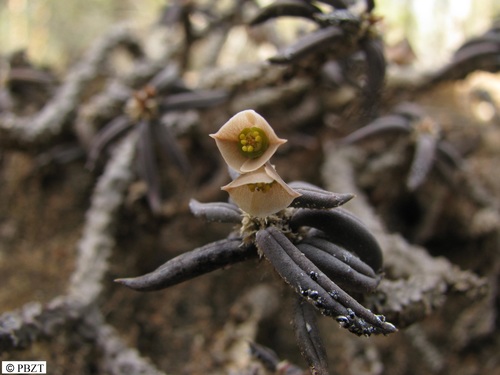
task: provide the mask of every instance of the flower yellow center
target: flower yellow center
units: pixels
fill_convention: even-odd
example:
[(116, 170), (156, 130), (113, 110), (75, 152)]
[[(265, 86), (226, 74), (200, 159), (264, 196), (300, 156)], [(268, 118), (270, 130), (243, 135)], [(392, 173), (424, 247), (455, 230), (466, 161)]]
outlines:
[(239, 135), (238, 146), (242, 154), (247, 157), (252, 159), (260, 157), (267, 149), (269, 145), (268, 137), (262, 129), (255, 127), (249, 128), (244, 128)]
[(247, 185), (250, 191), (253, 192), (261, 192), (265, 193), (269, 191), (275, 182), (274, 180), (273, 182), (269, 183), (261, 183), (249, 184)]

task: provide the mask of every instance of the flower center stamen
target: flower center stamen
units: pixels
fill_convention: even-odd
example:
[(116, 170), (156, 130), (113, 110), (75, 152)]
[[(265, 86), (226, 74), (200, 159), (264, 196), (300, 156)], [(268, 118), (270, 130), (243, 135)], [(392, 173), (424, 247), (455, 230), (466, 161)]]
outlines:
[(261, 192), (265, 193), (268, 192), (275, 183), (277, 181), (274, 181), (270, 183), (261, 183), (249, 184), (247, 185), (250, 191), (253, 192)]
[(261, 156), (267, 149), (269, 145), (268, 137), (262, 129), (255, 127), (249, 128), (244, 128), (239, 135), (239, 139), (238, 141), (240, 152), (245, 156), (249, 158), (257, 158)]

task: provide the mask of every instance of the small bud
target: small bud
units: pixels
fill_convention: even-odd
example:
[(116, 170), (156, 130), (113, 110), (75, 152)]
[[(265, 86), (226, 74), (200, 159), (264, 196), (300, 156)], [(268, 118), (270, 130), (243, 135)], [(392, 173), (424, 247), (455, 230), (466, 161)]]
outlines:
[(217, 133), (209, 135), (216, 140), (215, 141), (224, 159), (229, 166), (240, 173), (247, 173), (256, 170), (264, 165), (276, 151), (279, 146), (287, 141), (286, 140), (278, 138), (274, 131), (264, 118), (252, 110), (245, 110), (237, 114), (224, 124)]
[(157, 93), (155, 88), (151, 86), (147, 86), (142, 89), (135, 92), (131, 98), (127, 101), (125, 111), (128, 116), (135, 121), (142, 119), (150, 119), (157, 116), (158, 112)]
[(253, 172), (242, 174), (229, 184), (221, 189), (227, 191), (234, 202), (244, 211), (252, 216), (263, 217), (276, 213), (286, 208), (291, 204), (293, 200), (301, 195), (286, 184), (277, 173), (273, 166), (268, 163)]

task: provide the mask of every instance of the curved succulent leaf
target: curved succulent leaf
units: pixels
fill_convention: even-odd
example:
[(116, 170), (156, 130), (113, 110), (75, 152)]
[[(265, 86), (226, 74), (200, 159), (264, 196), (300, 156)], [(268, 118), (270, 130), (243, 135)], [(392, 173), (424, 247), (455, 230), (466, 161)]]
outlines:
[(307, 237), (296, 245), (298, 249), (330, 278), (347, 291), (368, 292), (375, 290), (379, 283), (380, 279), (369, 266), (352, 253), (347, 251), (325, 239), (314, 237)]
[(386, 74), (386, 62), (383, 43), (380, 39), (368, 38), (360, 41), (360, 47), (365, 56), (366, 64), (366, 82), (363, 88), (363, 109), (366, 118), (371, 119), (375, 116), (381, 96), (381, 92), (383, 88)]
[(152, 272), (139, 277), (131, 278), (116, 279), (115, 281), (135, 290), (142, 291), (152, 291), (164, 289), (169, 287), (229, 265), (244, 261), (257, 256), (257, 253), (254, 247), (240, 246), (242, 239), (224, 239), (206, 245), (189, 252), (183, 253), (167, 262)]
[(395, 107), (393, 111), (393, 115), (398, 115), (403, 117), (409, 121), (413, 121), (422, 119), (426, 115), (424, 111), (420, 105), (410, 102), (403, 102)]
[[(487, 59), (490, 58), (493, 66), (498, 66), (498, 59), (494, 58), (497, 57), (500, 52), (500, 40), (490, 41), (486, 40), (481, 43), (471, 45), (466, 48), (459, 50), (454, 56), (452, 64), (457, 65), (462, 65), (467, 66), (474, 67), (473, 62), (478, 63), (476, 69), (486, 70), (486, 66), (490, 60)], [(470, 65), (466, 64), (469, 63)]]
[(347, 211), (340, 208), (329, 210), (322, 210), (300, 209), (291, 217), (290, 224), (293, 231), (303, 226), (313, 227), (319, 229), (325, 233), (332, 242), (355, 254), (376, 272), (382, 270), (383, 261), (382, 252), (375, 238), (363, 224), (359, 219)]
[(160, 101), (159, 106), (160, 111), (163, 112), (173, 110), (195, 109), (211, 107), (225, 102), (228, 98), (228, 93), (224, 90), (199, 90), (197, 91), (181, 92), (181, 93), (169, 95)]
[(440, 140), (437, 145), (437, 150), (436, 148), (437, 155), (439, 159), (445, 161), (449, 165), (456, 169), (462, 168), (464, 160), (456, 148), (450, 143), (444, 140)]
[(425, 180), (435, 161), (436, 150), (438, 141), (435, 135), (426, 133), (419, 134), (416, 143), (416, 148), (409, 175), (407, 181), (407, 186), (410, 191), (413, 191), (420, 187)]
[(249, 342), (250, 350), (252, 357), (256, 358), (267, 370), (277, 374), (279, 373), (283, 373), (283, 375), (304, 375), (304, 370), (290, 363), (286, 363), (283, 367), (283, 361), (281, 361), (275, 352), (271, 349), (253, 342)]
[(370, 123), (347, 136), (340, 141), (341, 144), (352, 144), (373, 136), (381, 134), (394, 133), (410, 133), (411, 129), (409, 121), (403, 117), (398, 115), (387, 115), (376, 119)]
[[(272, 227), (258, 231), (256, 235), (256, 243), (259, 250), (273, 266), (284, 281), (292, 287), (295, 291), (317, 307), (324, 314), (330, 316), (344, 315), (347, 314), (347, 310), (342, 304), (331, 297), (326, 290), (317, 284), (317, 282), (312, 278), (319, 273), (319, 269), (314, 274), (316, 267), (309, 262), (313, 273), (313, 277), (298, 264), (295, 261), (292, 254), (296, 252), (300, 253), (292, 243), (280, 232)], [(308, 259), (302, 256), (304, 260)]]
[(500, 70), (500, 60), (498, 57), (500, 53), (500, 43), (485, 42), (481, 43), (473, 44), (468, 47), (461, 50), (456, 54), (451, 62), (432, 76), (427, 84), (423, 86), (424, 88), (428, 85), (436, 84), (445, 81), (463, 79), (469, 74), (477, 70), (480, 70), (490, 72), (496, 72)]
[(330, 241), (325, 233), (317, 229), (311, 229), (300, 243), (304, 243), (309, 244), (333, 256), (338, 258), (358, 272), (371, 278), (376, 278), (377, 274), (372, 267), (367, 264), (354, 254), (335, 244)]
[(185, 175), (189, 174), (191, 168), (188, 160), (185, 154), (178, 144), (175, 136), (168, 125), (160, 121), (155, 121), (152, 125), (155, 136), (154, 140), (158, 143), (160, 151), (176, 165), (182, 172)]
[(208, 221), (213, 221), (229, 223), (241, 223), (241, 216), (242, 212), (236, 205), (229, 203), (220, 202), (212, 203), (202, 203), (192, 198), (189, 203), (189, 207), (192, 213), (197, 217), (202, 217)]
[(468, 39), (456, 50), (454, 54), (454, 58), (460, 58), (461, 54), (463, 53), (467, 54), (469, 50), (470, 51), (474, 51), (477, 46), (492, 44), (500, 45), (500, 30), (498, 29), (492, 28), (482, 35)]
[(271, 263), (283, 279), (294, 288), (297, 293), (318, 309), (325, 315), (335, 317), (343, 327), (358, 335), (366, 335), (382, 333), (387, 334), (396, 330), (392, 324), (385, 322), (385, 318), (375, 315), (360, 304), (331, 280), (296, 248), (284, 234), (274, 227), (269, 227), (256, 233), (256, 241), (258, 248)]
[(366, 12), (368, 13), (372, 11), (375, 7), (375, 0), (365, 0), (366, 4)]
[(347, 9), (347, 5), (344, 0), (318, 0), (318, 1), (332, 6), (337, 9)]
[(152, 128), (153, 124), (147, 120), (139, 121), (138, 128), (139, 133), (138, 146), (138, 153), (139, 173), (147, 186), (147, 199), (151, 209), (155, 213), (161, 213), (162, 208), (161, 189), (159, 178), (159, 172), (156, 159), (154, 144), (155, 140), (152, 133)]
[(180, 76), (179, 67), (175, 64), (170, 64), (163, 69), (158, 73), (149, 81), (149, 85), (155, 88), (158, 94), (163, 94), (170, 91), (172, 87), (181, 84), (180, 80)]
[(88, 154), (86, 166), (87, 168), (92, 169), (94, 168), (97, 161), (106, 147), (113, 141), (132, 128), (133, 124), (128, 118), (127, 116), (119, 116), (107, 124), (97, 133), (92, 141)]
[(291, 188), (302, 195), (294, 199), (291, 205), (293, 207), (308, 208), (323, 209), (334, 208), (342, 205), (351, 200), (355, 196), (352, 194), (348, 194), (334, 193), (320, 188), (314, 185), (300, 181), (295, 181), (288, 184)]
[(24, 82), (28, 82), (39, 83), (49, 85), (56, 83), (55, 77), (50, 73), (46, 71), (40, 70), (30, 66), (18, 66), (10, 64), (5, 83), (6, 81), (10, 84), (16, 83), (17, 81)]
[(314, 310), (311, 306), (301, 299), (297, 301), (294, 316), (294, 325), (297, 342), (303, 356), (308, 363), (312, 374), (324, 375), (328, 375), (328, 364), (326, 351), (320, 336), (319, 329), (316, 323), (316, 315)]
[(277, 370), (277, 366), (280, 361), (276, 353), (271, 349), (250, 341), (249, 343), (250, 351), (251, 355), (262, 363), (267, 370), (275, 372)]
[(261, 9), (257, 15), (249, 22), (251, 26), (257, 25), (265, 22), (271, 19), (283, 16), (293, 16), (302, 17), (310, 19), (314, 19), (314, 14), (321, 13), (321, 9), (305, 1), (299, 0), (276, 0), (276, 1)]
[(325, 27), (312, 33), (306, 35), (290, 46), (285, 48), (284, 50), (277, 55), (269, 59), (270, 63), (281, 64), (286, 64), (297, 61), (303, 57), (316, 51), (320, 51), (325, 50), (325, 46), (333, 42), (342, 38), (344, 34), (343, 30), (335, 26)]

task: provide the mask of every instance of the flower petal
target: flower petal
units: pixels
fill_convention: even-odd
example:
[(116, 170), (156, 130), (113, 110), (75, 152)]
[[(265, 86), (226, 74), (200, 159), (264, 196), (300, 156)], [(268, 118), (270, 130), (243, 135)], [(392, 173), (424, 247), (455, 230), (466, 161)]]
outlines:
[[(264, 165), (271, 157), (280, 145), (286, 142), (286, 140), (278, 138), (273, 129), (262, 116), (252, 110), (244, 110), (235, 115), (221, 127), (217, 133), (210, 135), (216, 142), (218, 148), (227, 164), (232, 168), (241, 173), (245, 173), (254, 171)], [(266, 137), (262, 151), (257, 153), (253, 152), (253, 148), (247, 152), (247, 148), (241, 142), (244, 137), (253, 128), (257, 128), (259, 136)], [(247, 142), (245, 137), (242, 142)]]
[(301, 194), (292, 189), (284, 182), (271, 165), (269, 163), (252, 172), (246, 173), (241, 175), (232, 182), (221, 188), (229, 193), (234, 202), (244, 211), (253, 216), (260, 217), (264, 217), (275, 213), (288, 207), (294, 199), (301, 195)]

